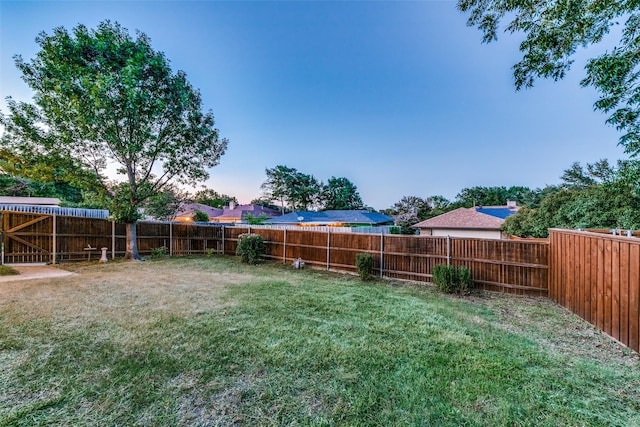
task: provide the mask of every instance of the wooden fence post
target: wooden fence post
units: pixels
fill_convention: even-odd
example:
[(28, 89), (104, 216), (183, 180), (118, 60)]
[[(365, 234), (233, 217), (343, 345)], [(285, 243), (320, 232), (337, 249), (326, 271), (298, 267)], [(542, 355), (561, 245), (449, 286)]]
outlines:
[(331, 234), (329, 228), (327, 231), (327, 265), (326, 269), (329, 270), (330, 268), (330, 238)]
[(115, 227), (115, 220), (112, 220), (112, 259), (115, 259), (116, 247)]
[(224, 255), (226, 254), (225, 249), (225, 226), (221, 226), (222, 232), (222, 254)]
[(451, 241), (450, 237), (451, 236), (447, 235), (447, 266), (449, 266), (451, 261), (450, 245)]
[(286, 240), (287, 230), (286, 228), (282, 231), (284, 231), (283, 242), (283, 264), (286, 264)]
[(5, 216), (5, 212), (3, 211), (1, 212), (0, 213), (0, 246), (0, 265), (4, 265), (5, 248), (4, 244), (5, 236), (5, 227), (6, 229), (4, 222)]
[(56, 227), (57, 226), (56, 221), (56, 215), (54, 212), (52, 222), (53, 220), (52, 229), (52, 264), (56, 265), (56, 253), (57, 241), (56, 236), (57, 232)]
[(381, 239), (380, 258), (380, 277), (383, 278), (384, 260), (384, 232), (381, 232)]
[(169, 252), (170, 256), (173, 256), (173, 226), (172, 228), (173, 222), (170, 222), (169, 225), (170, 225), (169, 230)]

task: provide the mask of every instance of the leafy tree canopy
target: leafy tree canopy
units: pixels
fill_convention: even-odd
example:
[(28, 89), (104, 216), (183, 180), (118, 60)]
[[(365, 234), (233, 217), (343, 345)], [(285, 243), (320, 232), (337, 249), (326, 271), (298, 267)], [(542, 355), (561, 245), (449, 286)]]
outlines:
[(563, 78), (572, 65), (574, 55), (579, 48), (599, 43), (612, 28), (622, 22), (621, 38), (614, 49), (588, 61), (586, 65), (586, 76), (580, 83), (584, 86), (593, 86), (600, 94), (594, 108), (611, 114), (607, 121), (623, 133), (619, 141), (629, 155), (636, 156), (640, 153), (640, 82), (638, 78), (640, 63), (638, 48), (640, 41), (640, 21), (638, 1), (566, 0), (533, 1), (529, 0), (458, 0), (458, 9), (469, 14), (467, 25), (478, 27), (483, 33), (483, 42), (496, 41), (501, 21), (507, 18), (506, 32), (523, 34), (525, 39), (519, 44), (523, 57), (513, 68), (516, 89), (532, 87), (537, 78), (550, 78), (556, 81)]
[(391, 208), (383, 210), (383, 213), (396, 217), (396, 225), (402, 228), (401, 234), (413, 234), (416, 230), (408, 227), (419, 222), (447, 212), (454, 208), (450, 201), (443, 196), (439, 195), (435, 195), (426, 198), (422, 198), (417, 196), (403, 196), (400, 201), (396, 202)]
[(638, 169), (638, 161), (620, 161), (615, 168), (605, 161), (599, 161), (584, 168), (575, 162), (562, 176), (563, 184), (545, 197), (537, 209), (521, 209), (517, 214), (507, 218), (502, 229), (508, 234), (526, 237), (548, 237), (548, 228), (611, 228), (640, 229), (640, 180), (637, 173)]
[(315, 177), (300, 172), (296, 169), (281, 165), (279, 165), (265, 171), (267, 178), (261, 187), (265, 192), (265, 197), (270, 200), (275, 201), (280, 201), (283, 214), (286, 204), (293, 210), (307, 210), (312, 206), (318, 203), (322, 185)]
[(514, 200), (520, 205), (525, 205), (529, 206), (537, 204), (540, 200), (535, 193), (541, 190), (531, 190), (530, 188), (522, 186), (512, 186), (508, 188), (503, 186), (489, 187), (475, 186), (477, 187), (465, 188), (456, 195), (455, 207), (490, 206), (501, 206), (506, 204), (508, 200)]
[[(43, 32), (35, 39), (41, 49), (30, 62), (17, 55), (15, 59), (24, 80), (34, 92), (33, 105), (7, 99), (9, 114), (0, 120), (4, 128), (1, 156), (6, 164), (15, 165), (34, 178), (59, 174), (61, 179), (83, 187), (97, 189), (109, 198), (111, 211), (116, 220), (127, 224), (127, 258), (138, 259), (135, 223), (140, 218), (139, 209), (147, 200), (171, 183), (193, 184), (208, 177), (207, 168), (217, 165), (227, 146), (227, 140), (219, 138), (212, 112), (203, 113), (200, 93), (193, 88), (182, 71), (174, 73), (163, 53), (153, 50), (147, 35), (138, 32), (135, 39), (120, 24), (104, 21), (94, 31), (78, 24), (71, 33), (61, 27), (54, 29), (52, 36)], [(104, 172), (109, 164), (115, 165), (123, 181), (113, 182), (108, 180)]]
[(292, 210), (307, 210), (319, 203), (319, 199), (322, 188), (322, 183), (320, 182), (312, 175), (305, 174), (300, 172), (296, 172), (293, 177), (288, 197)]
[(238, 201), (235, 196), (230, 196), (225, 194), (221, 194), (212, 189), (204, 189), (195, 193), (193, 200), (198, 203), (216, 208), (222, 209), (226, 206), (229, 206), (231, 202), (238, 204)]
[(400, 201), (396, 202), (391, 209), (390, 213), (395, 216), (401, 216), (406, 217), (405, 222), (410, 222), (412, 217), (416, 220), (414, 224), (420, 221), (428, 218), (431, 210), (431, 206), (427, 200), (417, 196), (403, 196)]
[[(613, 182), (619, 174), (617, 170), (611, 166), (607, 160), (603, 159), (593, 164), (588, 164), (583, 168), (579, 162), (574, 162), (570, 168), (565, 170), (561, 178), (563, 187), (573, 189), (584, 189), (598, 185)], [(626, 168), (625, 162), (619, 162), (620, 171)]]
[(265, 198), (258, 198), (250, 201), (250, 204), (261, 206), (275, 210), (278, 210), (282, 208), (272, 203), (272, 200)]
[(0, 173), (0, 196), (29, 197), (44, 197), (59, 198), (63, 206), (78, 206), (82, 204), (83, 200), (83, 191), (75, 187), (64, 181), (59, 181), (43, 182), (27, 178), (18, 177), (5, 173)]
[(199, 210), (195, 212), (192, 218), (194, 222), (208, 222), (209, 220), (209, 216), (204, 212)]
[(342, 177), (339, 178), (331, 177), (323, 188), (320, 196), (323, 210), (345, 210), (364, 209), (364, 204), (356, 187), (349, 179)]
[(452, 206), (450, 201), (441, 195), (437, 195), (424, 198), (413, 196), (403, 196), (401, 200), (395, 203), (393, 207), (382, 212), (395, 217), (394, 223), (399, 229), (401, 234), (407, 234), (412, 235), (418, 232), (412, 226), (422, 221), (447, 212), (451, 210)]
[(158, 220), (171, 221), (175, 219), (177, 213), (182, 205), (190, 199), (189, 194), (181, 190), (176, 185), (166, 185), (163, 189), (152, 196), (144, 203), (144, 214)]
[(271, 218), (264, 213), (263, 213), (258, 216), (254, 216), (253, 214), (249, 213), (247, 213), (244, 219), (245, 222), (250, 225), (262, 225), (267, 220)]
[(264, 198), (273, 201), (279, 201), (281, 205), (282, 211), (284, 214), (285, 203), (288, 202), (289, 190), (293, 182), (293, 177), (297, 170), (283, 165), (278, 165), (271, 169), (267, 168), (265, 171), (267, 178), (261, 187), (265, 193)]
[(451, 203), (448, 199), (441, 195), (435, 195), (427, 198), (426, 201), (430, 207), (430, 211), (427, 219), (431, 217), (437, 216), (447, 212), (451, 210)]
[(413, 235), (417, 234), (418, 230), (412, 227), (414, 225), (421, 221), (414, 212), (406, 212), (397, 215), (394, 221), (395, 226), (399, 227), (400, 234), (407, 235)]

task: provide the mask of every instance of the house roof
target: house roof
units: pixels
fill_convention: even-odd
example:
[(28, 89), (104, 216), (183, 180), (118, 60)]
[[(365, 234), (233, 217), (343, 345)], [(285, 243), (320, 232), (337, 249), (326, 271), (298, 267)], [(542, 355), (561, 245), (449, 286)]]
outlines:
[(305, 211), (293, 212), (264, 222), (268, 224), (300, 224), (298, 223), (323, 225), (340, 223), (349, 224), (365, 224), (378, 225), (393, 222), (393, 218), (387, 215), (378, 213), (371, 212), (364, 210), (332, 210), (320, 212)]
[(210, 219), (216, 220), (220, 220), (224, 219), (229, 220), (237, 220), (238, 223), (245, 218), (248, 213), (256, 217), (261, 217), (263, 214), (271, 218), (280, 215), (279, 211), (262, 206), (249, 204), (247, 205), (237, 205), (232, 209), (228, 207), (221, 209), (198, 203), (186, 203), (181, 206), (180, 210), (176, 213), (176, 217), (192, 217), (196, 211), (201, 211), (206, 213)]
[(489, 215), (497, 217), (502, 219), (506, 219), (508, 217), (517, 213), (519, 207), (513, 206), (514, 207), (500, 206), (482, 206), (478, 207), (475, 207), (476, 212), (478, 212)]
[(192, 217), (196, 211), (201, 211), (207, 214), (211, 218), (218, 216), (223, 213), (223, 209), (214, 208), (207, 205), (202, 204), (198, 203), (187, 203), (182, 205), (178, 211), (175, 216), (178, 217)]
[(258, 205), (248, 204), (246, 205), (237, 205), (232, 209), (229, 207), (225, 207), (221, 213), (217, 217), (230, 219), (234, 219), (241, 220), (245, 218), (247, 214), (250, 214), (256, 218), (265, 215), (270, 218), (272, 218), (280, 215), (279, 211), (266, 207)]
[(429, 219), (416, 224), (412, 227), (419, 228), (461, 229), (480, 229), (499, 230), (505, 219), (479, 211), (478, 208), (460, 208), (449, 212)]

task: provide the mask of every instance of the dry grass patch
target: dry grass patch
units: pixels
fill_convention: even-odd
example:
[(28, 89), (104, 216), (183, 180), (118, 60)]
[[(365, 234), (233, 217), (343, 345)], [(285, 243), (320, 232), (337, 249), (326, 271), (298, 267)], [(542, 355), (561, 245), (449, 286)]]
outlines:
[(17, 270), (9, 266), (1, 265), (0, 266), (0, 276), (5, 276), (18, 275), (19, 273)]
[(0, 306), (10, 304), (13, 312), (22, 318), (31, 318), (36, 309), (39, 318), (70, 322), (75, 326), (93, 321), (113, 320), (119, 323), (125, 324), (149, 321), (162, 314), (184, 316), (202, 313), (220, 308), (223, 304), (220, 299), (226, 286), (237, 285), (251, 279), (251, 275), (239, 272), (217, 271), (204, 263), (193, 260), (189, 263), (153, 261), (139, 263), (114, 262), (106, 264), (68, 264), (61, 267), (78, 274), (67, 277), (5, 283), (0, 285)]

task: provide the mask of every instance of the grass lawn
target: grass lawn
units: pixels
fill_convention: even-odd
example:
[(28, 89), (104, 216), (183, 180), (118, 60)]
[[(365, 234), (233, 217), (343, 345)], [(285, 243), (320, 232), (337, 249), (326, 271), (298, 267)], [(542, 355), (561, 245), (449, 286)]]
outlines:
[(222, 425), (523, 426), (640, 426), (640, 358), (548, 300), (479, 293), (465, 298), (444, 296), (429, 287), (383, 281), (362, 284), (356, 277), (316, 271), (295, 270), (274, 264), (243, 266), (232, 257), (154, 259), (141, 264), (114, 263), (66, 265), (79, 275), (54, 279), (1, 283), (0, 288), (0, 425), (184, 425), (203, 426)]
[(19, 273), (18, 271), (11, 267), (3, 265), (0, 265), (0, 276), (18, 275)]

